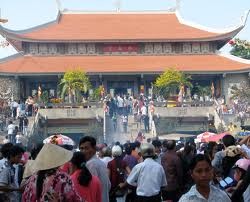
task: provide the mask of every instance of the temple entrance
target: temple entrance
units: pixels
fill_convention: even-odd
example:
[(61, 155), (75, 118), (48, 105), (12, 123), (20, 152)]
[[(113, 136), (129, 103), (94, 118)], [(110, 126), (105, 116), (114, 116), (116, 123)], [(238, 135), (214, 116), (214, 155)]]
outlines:
[(114, 91), (115, 95), (124, 95), (128, 94), (127, 88), (115, 88)]
[(133, 95), (134, 91), (134, 82), (132, 81), (109, 81), (107, 82), (107, 86), (108, 92), (109, 92), (111, 96), (120, 95), (126, 95), (128, 94)]

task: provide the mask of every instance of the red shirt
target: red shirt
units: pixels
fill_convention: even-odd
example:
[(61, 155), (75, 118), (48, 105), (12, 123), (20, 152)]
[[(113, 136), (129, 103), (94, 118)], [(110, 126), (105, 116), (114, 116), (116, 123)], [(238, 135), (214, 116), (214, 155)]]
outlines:
[(66, 163), (59, 168), (60, 170), (68, 174), (70, 174), (71, 162), (68, 162)]
[[(110, 177), (111, 185), (111, 189), (112, 189), (116, 188), (119, 184), (125, 181), (125, 173), (127, 165), (127, 164), (124, 160), (120, 159), (117, 159), (117, 164), (115, 158), (108, 163), (107, 167), (110, 171)], [(117, 171), (118, 166), (120, 168), (120, 172)]]
[(80, 185), (78, 181), (78, 178), (80, 174), (81, 170), (76, 170), (71, 176), (72, 181), (74, 186), (75, 191), (77, 192), (80, 197), (84, 199), (88, 202), (102, 202), (102, 196), (101, 183), (98, 177), (93, 175), (92, 174), (92, 179), (87, 187)]

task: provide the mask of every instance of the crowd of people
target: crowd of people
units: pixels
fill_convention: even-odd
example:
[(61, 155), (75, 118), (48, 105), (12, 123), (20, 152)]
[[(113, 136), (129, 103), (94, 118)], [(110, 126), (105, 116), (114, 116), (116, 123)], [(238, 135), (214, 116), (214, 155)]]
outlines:
[(127, 133), (128, 123), (129, 122), (128, 117), (129, 115), (133, 116), (134, 122), (138, 123), (137, 124), (137, 128), (141, 128), (141, 127), (143, 123), (143, 128), (146, 133), (148, 133), (151, 127), (150, 128), (151, 122), (151, 120), (154, 114), (154, 105), (152, 100), (142, 94), (138, 98), (128, 95), (117, 95), (114, 97), (107, 96), (104, 101), (106, 104), (106, 108), (107, 114), (108, 114), (112, 121), (113, 127), (114, 132), (117, 132), (119, 121), (122, 126), (122, 131), (119, 132), (122, 132)]
[(1, 149), (2, 158), (0, 162), (0, 201), (23, 202), (61, 201), (114, 202), (159, 202), (163, 201), (198, 202), (206, 201), (211, 202), (215, 201), (226, 202), (250, 202), (250, 137), (246, 137), (238, 142), (231, 134), (223, 136), (221, 144), (215, 142), (203, 143), (198, 146), (191, 142), (184, 143), (173, 140), (166, 140), (162, 141), (156, 138), (143, 143), (137, 142), (128, 142), (124, 144), (117, 142), (110, 145), (104, 144), (97, 144), (96, 139), (90, 136), (81, 137), (76, 149), (68, 145), (61, 145), (55, 140), (50, 143), (37, 145), (30, 150), (25, 149), (22, 144), (5, 143)]

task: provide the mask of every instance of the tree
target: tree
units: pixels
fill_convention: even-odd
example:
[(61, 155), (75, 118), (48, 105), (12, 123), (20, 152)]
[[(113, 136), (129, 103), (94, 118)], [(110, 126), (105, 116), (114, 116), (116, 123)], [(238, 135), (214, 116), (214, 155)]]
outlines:
[(232, 49), (230, 52), (232, 55), (246, 59), (250, 59), (250, 42), (236, 38), (235, 40), (230, 40), (229, 43), (233, 48)]
[(192, 87), (192, 85), (190, 81), (191, 77), (173, 68), (170, 68), (168, 69), (156, 79), (154, 86), (155, 86), (156, 94), (162, 95), (165, 97), (166, 97), (170, 96), (173, 92), (176, 93), (178, 89), (179, 90), (181, 86)]
[(231, 94), (232, 94), (231, 98), (237, 100), (237, 109), (238, 113), (237, 120), (238, 121), (242, 124), (240, 125), (244, 125), (244, 123), (247, 119), (247, 115), (246, 113), (250, 104), (250, 87), (247, 83), (243, 82), (239, 85), (241, 86), (237, 86), (235, 85), (231, 87)]
[(211, 88), (210, 86), (199, 86), (201, 85), (197, 86), (197, 88), (198, 92), (197, 92), (199, 96), (205, 97), (206, 96), (211, 96), (212, 95)]
[(86, 93), (90, 87), (90, 84), (89, 79), (86, 74), (82, 71), (80, 70), (71, 70), (66, 72), (61, 80), (59, 85), (61, 88), (61, 97), (64, 98), (66, 94), (67, 96), (68, 94), (69, 101), (70, 103), (75, 102), (78, 97), (78, 102), (79, 100), (81, 92), (82, 92)]
[(239, 85), (241, 86), (237, 86), (235, 85), (231, 87), (231, 96), (232, 94), (231, 98), (233, 99), (237, 99), (241, 102), (248, 104), (250, 104), (250, 87), (247, 83), (243, 82)]
[(95, 89), (90, 97), (90, 100), (95, 101), (99, 101), (101, 98), (101, 92), (103, 88), (104, 87), (100, 86), (99, 87)]

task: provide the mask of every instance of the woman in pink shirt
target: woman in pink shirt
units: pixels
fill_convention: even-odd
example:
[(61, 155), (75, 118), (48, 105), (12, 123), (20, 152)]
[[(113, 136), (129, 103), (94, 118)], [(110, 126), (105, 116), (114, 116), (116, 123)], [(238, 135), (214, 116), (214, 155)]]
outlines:
[(85, 199), (86, 201), (91, 202), (102, 202), (101, 195), (102, 197), (101, 184), (101, 183), (98, 177), (91, 174), (85, 164), (86, 162), (84, 154), (81, 152), (75, 152), (71, 160), (72, 169), (72, 173), (71, 178), (74, 185), (74, 188), (78, 195)]

